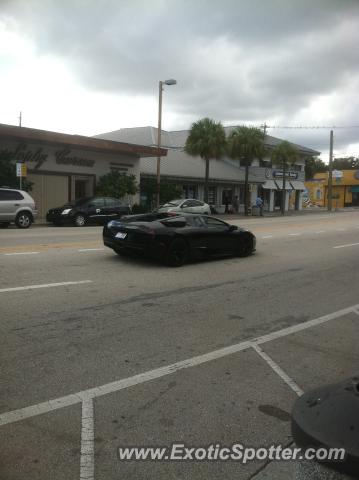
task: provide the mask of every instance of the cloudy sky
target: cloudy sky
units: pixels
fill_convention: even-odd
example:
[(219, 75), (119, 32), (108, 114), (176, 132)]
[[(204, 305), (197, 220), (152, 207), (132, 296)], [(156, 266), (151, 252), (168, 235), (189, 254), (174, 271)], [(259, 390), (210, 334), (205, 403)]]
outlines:
[[(93, 135), (125, 127), (157, 125), (158, 105), (158, 81), (174, 77), (178, 85), (165, 87), (163, 101), (163, 128), (169, 130), (188, 129), (192, 122), (206, 115), (226, 125), (246, 124), (259, 126), (265, 122), (271, 126), (359, 126), (359, 0), (60, 0), (0, 0), (0, 123), (18, 124), (18, 113), (22, 110), (23, 126), (69, 133)], [(329, 129), (289, 129), (271, 128), (267, 133), (322, 151), (322, 159), (328, 159)], [(359, 154), (359, 128), (339, 128), (334, 130), (336, 155)]]

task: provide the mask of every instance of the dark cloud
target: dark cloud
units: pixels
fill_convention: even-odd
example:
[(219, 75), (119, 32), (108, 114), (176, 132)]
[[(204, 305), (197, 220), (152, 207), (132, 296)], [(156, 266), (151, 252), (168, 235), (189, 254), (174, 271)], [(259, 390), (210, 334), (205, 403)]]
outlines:
[[(258, 122), (279, 120), (287, 124), (299, 118), (313, 124), (313, 118), (301, 118), (300, 114), (317, 98), (324, 95), (346, 95), (355, 78), (359, 78), (358, 61), (359, 30), (356, 26), (359, 16), (359, 2), (355, 0), (223, 0), (219, 2), (212, 0), (130, 0), (71, 0), (12, 0), (2, 2), (2, 19), (16, 22), (18, 30), (34, 42), (39, 54), (61, 57), (70, 67), (81, 83), (91, 90), (120, 94), (156, 95), (158, 79), (175, 78), (179, 81), (175, 91), (166, 93), (166, 107), (182, 118), (179, 128), (202, 116), (210, 116), (225, 122)], [(337, 110), (328, 120), (347, 124), (355, 121), (356, 106), (344, 116)], [(345, 132), (345, 143), (355, 143), (357, 131), (352, 130)], [(309, 145), (318, 148), (324, 144), (317, 135)], [(311, 134), (307, 134), (299, 143), (311, 140)], [(314, 120), (328, 123), (317, 115)]]

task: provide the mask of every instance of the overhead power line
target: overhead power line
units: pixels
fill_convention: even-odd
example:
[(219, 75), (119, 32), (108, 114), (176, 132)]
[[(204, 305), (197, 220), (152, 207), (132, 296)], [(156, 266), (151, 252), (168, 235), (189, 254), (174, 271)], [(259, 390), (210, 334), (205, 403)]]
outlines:
[[(359, 125), (354, 125), (342, 126), (336, 125), (338, 126), (314, 126), (316, 125), (308, 126), (301, 125), (293, 126), (272, 125), (266, 125), (265, 123), (265, 127), (269, 129), (352, 129), (359, 128)], [(263, 124), (261, 127), (263, 128)]]

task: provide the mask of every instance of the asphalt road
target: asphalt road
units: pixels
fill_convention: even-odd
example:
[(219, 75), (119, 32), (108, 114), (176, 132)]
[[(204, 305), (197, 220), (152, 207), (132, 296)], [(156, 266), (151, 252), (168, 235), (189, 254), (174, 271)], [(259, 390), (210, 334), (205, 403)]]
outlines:
[(359, 212), (351, 212), (279, 218), (256, 218), (231, 222), (247, 226), (257, 235), (257, 254), (247, 258), (231, 258), (194, 263), (174, 270), (149, 261), (121, 258), (102, 246), (100, 227), (34, 227), (26, 231), (14, 229), (0, 230), (0, 385), (0, 480), (35, 479), (212, 479), (290, 478), (291, 465), (251, 462), (244, 466), (232, 461), (218, 462), (162, 462), (119, 461), (117, 447), (136, 446), (170, 446), (173, 442), (196, 446), (244, 444), (249, 446), (286, 445), (290, 443), (290, 414), (293, 403), (302, 391), (355, 374), (358, 370), (358, 294)]

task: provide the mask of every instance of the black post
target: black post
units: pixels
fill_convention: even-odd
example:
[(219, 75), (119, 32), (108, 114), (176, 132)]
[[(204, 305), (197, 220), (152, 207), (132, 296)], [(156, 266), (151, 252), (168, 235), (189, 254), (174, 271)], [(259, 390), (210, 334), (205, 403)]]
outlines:
[(283, 174), (282, 191), (282, 195), (281, 214), (284, 215), (285, 215), (285, 206), (286, 188), (286, 163), (284, 157), (283, 159), (283, 163), (282, 170)]
[(244, 200), (245, 212), (245, 216), (248, 216), (249, 212), (248, 205), (248, 191), (249, 173), (249, 169), (248, 160), (246, 160), (245, 173), (245, 183)]

